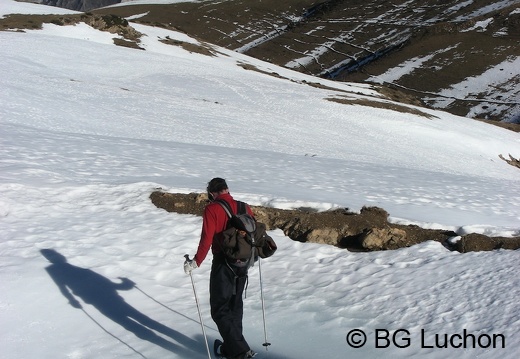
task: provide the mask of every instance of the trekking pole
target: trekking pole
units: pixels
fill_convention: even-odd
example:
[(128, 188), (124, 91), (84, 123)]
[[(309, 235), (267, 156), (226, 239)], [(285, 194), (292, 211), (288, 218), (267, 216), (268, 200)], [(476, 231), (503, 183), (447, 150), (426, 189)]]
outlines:
[(266, 351), (268, 351), (268, 347), (272, 344), (268, 342), (267, 338), (266, 321), (265, 310), (265, 306), (263, 292), (262, 274), (261, 267), (261, 259), (258, 260), (259, 270), (260, 288), (261, 298), (262, 314), (263, 318), (264, 336), (265, 341), (262, 345), (266, 348)]
[[(211, 355), (210, 352), (207, 338), (205, 328), (203, 321), (202, 314), (200, 308), (197, 294), (193, 277), (191, 272), (189, 273), (191, 280), (195, 299), (198, 312), (201, 326), (204, 338), (208, 356), (208, 359), (211, 359)], [(188, 253), (184, 256), (188, 262), (190, 259)]]

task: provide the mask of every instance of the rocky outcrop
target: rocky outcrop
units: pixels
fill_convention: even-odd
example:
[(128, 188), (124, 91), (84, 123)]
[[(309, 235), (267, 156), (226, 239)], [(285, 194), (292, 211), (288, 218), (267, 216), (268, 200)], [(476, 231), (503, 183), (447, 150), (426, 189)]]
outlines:
[[(452, 231), (426, 229), (413, 225), (400, 225), (389, 223), (387, 219), (389, 215), (385, 210), (377, 207), (363, 207), (359, 214), (353, 213), (346, 209), (318, 212), (308, 208), (288, 210), (257, 206), (251, 206), (258, 221), (265, 223), (269, 230), (280, 228), (285, 235), (295, 241), (327, 244), (355, 251), (368, 251), (389, 250), (407, 247), (426, 241), (436, 241), (444, 244), (447, 248), (461, 252), (501, 249), (520, 249), (520, 237), (509, 238), (499, 237), (489, 237), (478, 234), (470, 234), (460, 237)], [(207, 195), (194, 193), (188, 194), (168, 193), (158, 190), (151, 194), (150, 199), (158, 207), (168, 211), (186, 214), (202, 215), (204, 207), (207, 203)], [(452, 244), (454, 238), (460, 239)]]
[(509, 237), (488, 237), (484, 235), (480, 234), (473, 233), (464, 236), (458, 241), (455, 244), (455, 249), (461, 252), (488, 251), (499, 249), (510, 249), (514, 250), (520, 248), (519, 243), (519, 237), (507, 238)]
[(505, 157), (500, 154), (499, 157), (500, 158), (505, 161), (509, 164), (515, 167), (520, 168), (520, 159), (517, 159), (512, 156), (509, 153), (509, 159), (503, 158)]

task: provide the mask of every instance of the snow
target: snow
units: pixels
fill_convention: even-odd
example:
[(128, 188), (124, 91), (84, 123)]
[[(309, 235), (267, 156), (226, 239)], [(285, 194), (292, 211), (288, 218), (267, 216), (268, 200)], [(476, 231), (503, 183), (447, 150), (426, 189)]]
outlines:
[(493, 18), (491, 18), (481, 21), (476, 21), (475, 25), (465, 30), (460, 31), (462, 32), (465, 32), (472, 31), (476, 30), (481, 32), (486, 31), (487, 27), (493, 22)]
[(34, 4), (25, 2), (18, 2), (11, 0), (3, 0), (0, 4), (0, 18), (4, 18), (6, 15), (13, 14), (32, 14), (36, 15), (59, 14), (79, 14), (79, 12), (74, 11), (62, 8), (50, 6), (42, 6), (38, 4)]
[[(61, 26), (53, 24), (48, 23), (42, 25), (45, 34), (53, 36), (91, 41), (98, 43), (107, 44), (113, 44), (113, 39), (116, 38), (121, 38), (121, 37), (108, 32), (96, 31), (92, 31), (93, 29), (88, 25), (84, 23), (81, 23), (74, 25), (75, 31), (70, 31), (70, 27), (66, 26)], [(39, 32), (39, 30), (32, 30), (33, 31)]]
[[(289, 208), (308, 206), (323, 210), (345, 206), (357, 212), (363, 205), (384, 207), (395, 222), (456, 231), (460, 235), (473, 232), (505, 236), (520, 236), (520, 181), (517, 170), (500, 159), (498, 155), (520, 157), (520, 135), (500, 128), (438, 111), (420, 109), (426, 116), (327, 101), (330, 97), (382, 101), (368, 86), (341, 84), (302, 75), (222, 49), (212, 58), (156, 41), (162, 37), (198, 43), (181, 33), (135, 25), (148, 36), (142, 41), (146, 51), (117, 47), (109, 42), (109, 35), (82, 24), (62, 28), (52, 25), (26, 32), (0, 32), (0, 152), (0, 321), (0, 346), (3, 358), (207, 358), (190, 279), (182, 270), (184, 254), (195, 254), (202, 218), (166, 212), (153, 206), (148, 197), (157, 187), (170, 192), (202, 192), (208, 180), (218, 175), (227, 179), (234, 197), (256, 205)], [(450, 251), (434, 241), (391, 252), (353, 253), (330, 246), (293, 242), (277, 229), (270, 233), (280, 247), (275, 256), (261, 262), (269, 351), (265, 352), (258, 267), (251, 270), (245, 305), (245, 336), (261, 358), (407, 358), (515, 358), (520, 351), (519, 252), (504, 250), (462, 254)], [(210, 345), (219, 335), (209, 313), (208, 285), (210, 257), (193, 274)], [(50, 12), (63, 10), (3, 0), (0, 14)], [(348, 346), (346, 336), (357, 328), (364, 331), (369, 339), (361, 349)], [(236, 66), (244, 63), (281, 75), (277, 78)], [(326, 84), (328, 90), (307, 86), (304, 81)], [(385, 330), (395, 337), (396, 343), (385, 342)], [(441, 348), (446, 336), (452, 339), (449, 348)], [(486, 339), (495, 339), (495, 345), (486, 345)], [(134, 288), (120, 277), (134, 281)]]
[(465, 16), (460, 16), (455, 19), (455, 21), (463, 21), (486, 15), (494, 11), (510, 6), (520, 4), (520, 0), (500, 0), (502, 1), (497, 1), (484, 6), (478, 8), (470, 14)]
[(398, 80), (402, 77), (409, 74), (413, 73), (417, 69), (422, 67), (432, 62), (433, 59), (439, 54), (450, 51), (456, 48), (458, 46), (453, 46), (433, 52), (427, 55), (420, 57), (416, 57), (406, 61), (380, 75), (376, 76), (371, 76), (368, 81), (382, 84), (386, 82), (388, 83), (392, 83)]
[[(468, 99), (475, 98), (475, 94), (471, 91), (477, 87), (481, 93), (487, 91), (489, 96), (486, 97), (492, 99), (496, 88), (500, 87), (504, 90), (494, 100), (498, 103), (497, 108), (499, 108), (501, 101), (505, 107), (515, 104), (519, 105), (513, 100), (519, 95), (519, 88), (513, 85), (507, 85), (513, 78), (520, 82), (520, 76), (517, 69), (520, 67), (520, 58), (517, 57), (508, 59), (489, 69), (478, 76), (467, 78), (459, 83), (452, 86), (448, 89), (443, 89), (438, 93), (445, 98), (433, 100), (433, 106), (439, 108), (439, 107), (446, 108), (457, 98), (461, 98)], [(487, 103), (480, 103), (469, 112), (468, 116), (473, 117), (478, 111), (481, 106), (490, 105)], [(503, 99), (504, 93), (506, 100)], [(506, 99), (514, 99), (509, 101)]]

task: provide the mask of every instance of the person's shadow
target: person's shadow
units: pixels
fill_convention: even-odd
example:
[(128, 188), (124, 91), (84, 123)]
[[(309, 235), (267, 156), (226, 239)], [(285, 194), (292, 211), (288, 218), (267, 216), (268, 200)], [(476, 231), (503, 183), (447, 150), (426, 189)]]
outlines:
[[(107, 317), (133, 333), (138, 337), (184, 357), (191, 357), (198, 352), (195, 348), (200, 348), (201, 344), (194, 340), (154, 320), (140, 312), (128, 303), (118, 294), (117, 290), (131, 290), (136, 284), (127, 278), (120, 278), (122, 283), (115, 283), (91, 270), (75, 266), (68, 263), (66, 258), (57, 251), (50, 249), (42, 249), (41, 254), (52, 264), (45, 268), (62, 293), (73, 307), (84, 310), (81, 304), (76, 298), (80, 298), (84, 302), (93, 306), (100, 312)], [(158, 335), (154, 331), (161, 333), (176, 341), (176, 344)]]

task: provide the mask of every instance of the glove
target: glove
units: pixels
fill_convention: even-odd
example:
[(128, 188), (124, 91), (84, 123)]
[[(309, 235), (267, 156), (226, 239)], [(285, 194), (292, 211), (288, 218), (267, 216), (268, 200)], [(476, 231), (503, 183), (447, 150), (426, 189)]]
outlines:
[(136, 284), (136, 283), (132, 281), (127, 278), (121, 277), (117, 277), (121, 280), (121, 284), (119, 284), (119, 287), (124, 290), (128, 290), (134, 288)]
[(184, 270), (186, 274), (190, 274), (193, 270), (198, 268), (198, 266), (195, 260), (194, 259), (192, 260), (186, 259), (186, 260), (184, 263)]
[(80, 302), (73, 298), (73, 299), (70, 300), (69, 303), (70, 304), (75, 308), (80, 309), (82, 309), (82, 304), (81, 306)]
[(271, 237), (266, 235), (265, 237), (265, 241), (262, 247), (259, 248), (259, 256), (262, 258), (267, 258), (271, 256), (275, 253), (277, 249), (277, 245)]

